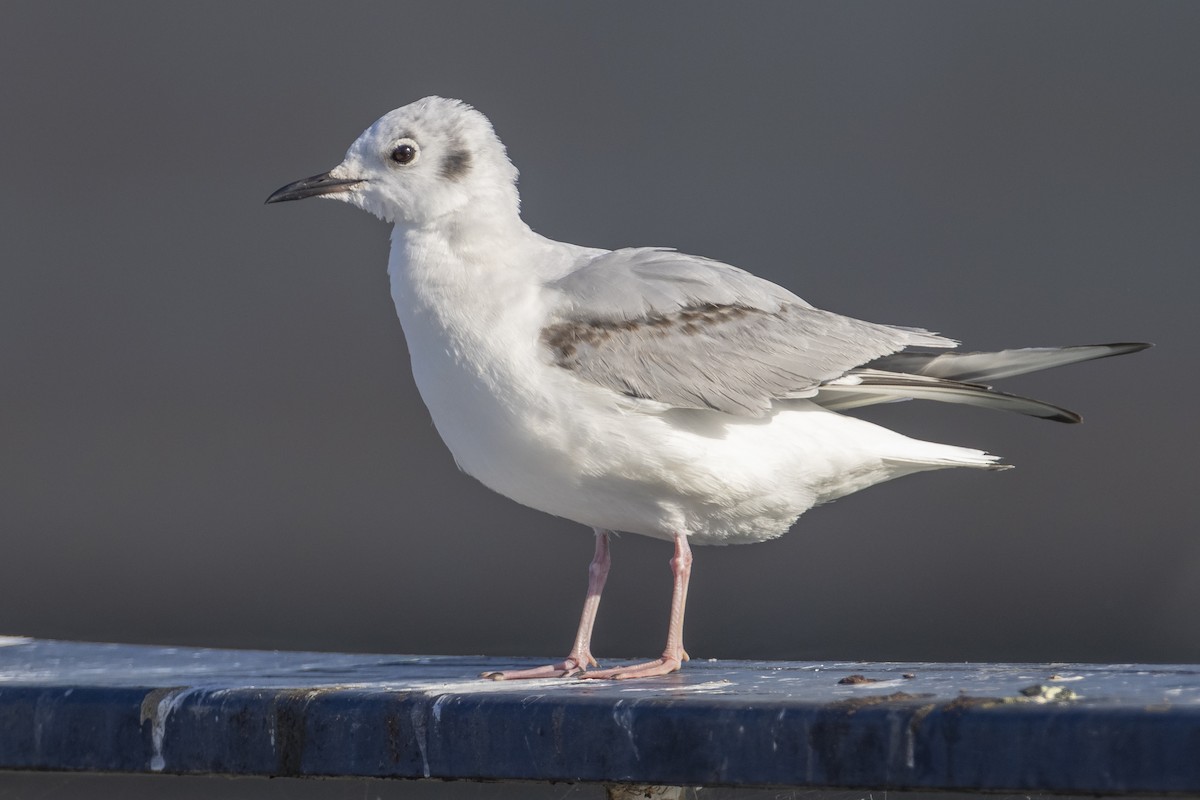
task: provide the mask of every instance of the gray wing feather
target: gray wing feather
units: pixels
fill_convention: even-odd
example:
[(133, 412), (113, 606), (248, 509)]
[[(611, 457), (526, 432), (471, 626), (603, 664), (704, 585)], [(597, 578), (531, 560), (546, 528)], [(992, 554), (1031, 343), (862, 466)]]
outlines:
[[(995, 380), (1085, 361), (1137, 352), (1152, 346), (1147, 343), (1113, 343), (1093, 345), (1023, 348), (991, 352), (933, 353), (907, 352), (888, 355), (866, 364), (862, 370), (851, 370), (851, 378), (869, 372), (908, 378), (942, 379), (951, 382), (942, 388), (952, 389), (951, 383), (964, 382), (975, 384), (985, 380)], [(927, 387), (919, 392), (911, 392), (906, 389), (914, 383), (895, 381), (859, 391), (850, 380), (838, 386), (824, 386), (814, 401), (831, 410), (842, 411), (875, 404), (915, 398), (935, 399), (1001, 408), (1063, 421), (1077, 422), (1080, 418), (1072, 412), (1057, 414), (1035, 413), (1030, 405), (1023, 409), (1008, 400), (992, 402), (978, 395)], [(1043, 405), (1043, 411), (1058, 408), (1022, 397), (1025, 402)]]
[(994, 380), (1075, 363), (1137, 352), (1151, 346), (1147, 343), (1115, 343), (1109, 344), (1056, 347), (1036, 347), (1004, 350), (995, 352), (971, 352), (938, 354), (922, 353), (900, 353), (879, 359), (868, 366), (882, 370), (967, 381)]
[(557, 312), (542, 331), (542, 340), (555, 364), (589, 381), (633, 397), (649, 399), (677, 407), (714, 409), (737, 415), (761, 416), (769, 412), (774, 399), (811, 396), (821, 384), (876, 358), (911, 346), (952, 347), (955, 342), (924, 330), (871, 323), (816, 309), (785, 289), (727, 264), (664, 249), (624, 249), (598, 256), (546, 287), (560, 296)]
[(876, 369), (852, 370), (843, 383), (827, 384), (821, 387), (817, 403), (834, 411), (882, 402), (912, 399), (922, 399), (961, 404), (1013, 412), (1065, 423), (1078, 423), (1082, 418), (1073, 411), (1042, 401), (996, 390), (987, 385), (928, 376), (888, 372)]
[(561, 293), (568, 307), (565, 311), (579, 318), (611, 319), (635, 319), (696, 304), (730, 305), (738, 303), (765, 309), (787, 302), (805, 306), (809, 305), (785, 289), (735, 267), (713, 260), (660, 248), (630, 248), (603, 253), (549, 285)]

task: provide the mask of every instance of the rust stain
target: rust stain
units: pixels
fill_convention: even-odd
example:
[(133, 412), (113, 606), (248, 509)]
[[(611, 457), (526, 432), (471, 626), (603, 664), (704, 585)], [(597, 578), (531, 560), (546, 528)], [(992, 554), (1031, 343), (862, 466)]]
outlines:
[(153, 722), (157, 714), (158, 707), (162, 700), (169, 695), (183, 691), (186, 687), (178, 686), (154, 689), (146, 694), (140, 706), (139, 724), (143, 725), (148, 722)]
[(867, 695), (838, 701), (828, 704), (828, 708), (853, 713), (861, 708), (892, 703), (901, 703), (924, 699), (933, 696), (929, 694), (915, 694), (899, 691), (886, 695)]
[(853, 674), (842, 678), (837, 681), (837, 685), (858, 685), (879, 682), (880, 679), (874, 678), (869, 678), (861, 674)]

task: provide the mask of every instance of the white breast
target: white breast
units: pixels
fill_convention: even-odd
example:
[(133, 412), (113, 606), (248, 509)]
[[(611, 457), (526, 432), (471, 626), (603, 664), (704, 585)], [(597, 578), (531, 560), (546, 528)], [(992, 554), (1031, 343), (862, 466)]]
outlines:
[(905, 454), (924, 447), (935, 458), (960, 449), (917, 442), (869, 423), (830, 412), (804, 400), (794, 401), (766, 420), (742, 419), (712, 411), (670, 410), (625, 398), (552, 365), (538, 342), (548, 303), (538, 276), (520, 273), (520, 266), (456, 260), (437, 243), (424, 243), (431, 253), (397, 241), (389, 267), (393, 297), (408, 342), (415, 381), (438, 430), (460, 467), (490, 488), (522, 504), (590, 526), (667, 538), (683, 529), (696, 544), (758, 541), (783, 534), (803, 511), (816, 504), (908, 472), (951, 464), (905, 462)]

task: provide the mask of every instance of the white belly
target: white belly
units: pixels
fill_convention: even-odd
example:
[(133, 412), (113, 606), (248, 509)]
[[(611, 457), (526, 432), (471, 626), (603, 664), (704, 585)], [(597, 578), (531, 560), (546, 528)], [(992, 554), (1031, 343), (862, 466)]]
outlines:
[(976, 451), (916, 441), (871, 424), (829, 412), (804, 399), (782, 403), (768, 419), (747, 419), (710, 411), (671, 409), (632, 399), (584, 381), (548, 362), (537, 339), (545, 311), (535, 285), (513, 289), (514, 282), (486, 285), (490, 272), (476, 269), (470, 285), (441, 285), (426, 276), (427, 284), (416, 286), (404, 269), (392, 269), (393, 295), (409, 346), (415, 381), (439, 432), (462, 469), (496, 491), (519, 503), (590, 526), (669, 539), (682, 530), (698, 545), (758, 541), (782, 535), (800, 514), (814, 505), (909, 472), (954, 465), (987, 466), (987, 457)]
[(807, 401), (793, 401), (768, 420), (742, 419), (711, 411), (638, 409), (636, 402), (582, 382), (558, 368), (531, 359), (521, 370), (482, 373), (455, 359), (445, 348), (419, 346), (409, 331), (414, 377), (438, 430), (461, 468), (490, 488), (527, 506), (590, 526), (669, 539), (681, 529), (698, 545), (760, 541), (782, 535), (801, 513), (815, 505), (908, 472), (931, 468), (884, 458), (904, 451), (906, 443), (924, 445), (868, 423), (829, 412)]

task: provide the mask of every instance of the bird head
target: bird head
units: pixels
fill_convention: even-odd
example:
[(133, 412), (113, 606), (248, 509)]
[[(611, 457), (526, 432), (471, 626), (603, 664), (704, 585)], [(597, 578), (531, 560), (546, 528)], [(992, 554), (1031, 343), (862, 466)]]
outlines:
[(516, 187), (517, 173), (487, 118), (462, 101), (430, 96), (387, 113), (363, 132), (348, 150), (343, 161), (329, 171), (285, 185), (266, 199), (268, 203), (319, 197), (342, 200), (367, 211), (383, 220), (415, 226), (429, 225), (470, 207), (490, 214), (517, 213), (519, 203)]

